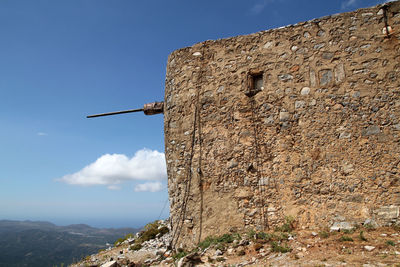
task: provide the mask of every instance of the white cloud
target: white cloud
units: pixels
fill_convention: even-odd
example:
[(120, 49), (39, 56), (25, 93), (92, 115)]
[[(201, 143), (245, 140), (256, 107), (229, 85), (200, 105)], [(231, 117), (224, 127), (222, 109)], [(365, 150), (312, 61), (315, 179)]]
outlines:
[(102, 156), (95, 161), (76, 173), (68, 174), (57, 180), (58, 181), (73, 185), (87, 186), (100, 185), (108, 186), (108, 188), (114, 190), (118, 189), (117, 185), (123, 182), (133, 180), (161, 180), (166, 179), (167, 175), (166, 170), (166, 166), (164, 153), (147, 149), (143, 149), (136, 152), (134, 156), (130, 158), (122, 154), (106, 154)]
[(257, 15), (258, 14), (262, 12), (266, 7), (269, 3), (273, 2), (273, 0), (260, 0), (250, 8), (250, 13)]
[(344, 0), (346, 1), (342, 2), (341, 7), (343, 9), (345, 9), (349, 7), (354, 6), (357, 1), (358, 0)]
[(150, 182), (149, 183), (139, 184), (135, 186), (134, 191), (137, 192), (157, 192), (162, 190), (162, 183), (158, 182), (153, 182), (155, 183)]
[(40, 136), (46, 136), (49, 134), (42, 132), (38, 132), (37, 135)]

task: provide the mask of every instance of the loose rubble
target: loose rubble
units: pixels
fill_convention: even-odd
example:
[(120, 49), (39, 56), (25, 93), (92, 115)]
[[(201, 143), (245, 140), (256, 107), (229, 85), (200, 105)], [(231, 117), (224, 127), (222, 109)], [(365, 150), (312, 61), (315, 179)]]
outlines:
[[(251, 230), (245, 233), (228, 233), (218, 237), (208, 237), (195, 248), (190, 250), (179, 249), (171, 250), (169, 246), (171, 242), (171, 232), (156, 235), (156, 237), (142, 243), (140, 249), (134, 250), (133, 247), (144, 233), (143, 231), (97, 254), (88, 256), (81, 262), (71, 265), (73, 267), (117, 267), (150, 266), (176, 266), (180, 267), (191, 266), (322, 266), (396, 266), (400, 261), (400, 227), (396, 226), (381, 228), (373, 228), (369, 225), (361, 226), (354, 225), (351, 229), (341, 229), (333, 231), (328, 227), (324, 230), (316, 230), (312, 231), (297, 229), (291, 226), (283, 225), (274, 231), (262, 232)], [(158, 221), (158, 230), (167, 227), (170, 231), (170, 220)]]

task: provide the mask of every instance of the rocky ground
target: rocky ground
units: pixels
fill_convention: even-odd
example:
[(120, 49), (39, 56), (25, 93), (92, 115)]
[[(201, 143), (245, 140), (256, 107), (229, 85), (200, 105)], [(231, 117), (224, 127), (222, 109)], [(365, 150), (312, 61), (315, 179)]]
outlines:
[[(140, 238), (140, 234), (97, 254), (89, 256), (84, 260), (71, 266), (73, 267), (155, 266), (314, 266), (361, 266), (365, 267), (380, 266), (400, 266), (400, 227), (386, 227), (382, 228), (362, 227), (347, 229), (347, 226), (334, 226), (329, 229), (318, 231), (299, 230), (287, 225), (270, 232), (260, 232), (250, 231), (246, 233), (234, 233), (226, 234), (220, 237), (211, 237), (200, 243), (198, 248), (192, 251), (172, 251), (167, 249), (170, 239), (169, 233), (163, 235), (159, 233), (156, 238), (144, 242), (139, 246), (137, 245)], [(162, 222), (158, 225), (158, 229), (168, 226), (168, 222)]]

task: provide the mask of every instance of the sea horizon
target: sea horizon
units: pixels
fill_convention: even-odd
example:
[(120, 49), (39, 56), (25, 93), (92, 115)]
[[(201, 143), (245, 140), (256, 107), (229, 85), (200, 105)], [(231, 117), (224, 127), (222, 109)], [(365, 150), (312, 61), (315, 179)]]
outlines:
[[(90, 219), (68, 218), (62, 218), (64, 219), (56, 218), (38, 218), (16, 217), (0, 217), (0, 221), (7, 221), (30, 222), (44, 222), (54, 224), (54, 225), (63, 227), (64, 226), (84, 224), (94, 228), (106, 229), (115, 228), (113, 229), (120, 228), (142, 228), (148, 223), (149, 223), (154, 221), (158, 219), (150, 219), (146, 221), (142, 219), (122, 219), (114, 220), (113, 218), (105, 219)], [(159, 220), (165, 219), (164, 217)]]

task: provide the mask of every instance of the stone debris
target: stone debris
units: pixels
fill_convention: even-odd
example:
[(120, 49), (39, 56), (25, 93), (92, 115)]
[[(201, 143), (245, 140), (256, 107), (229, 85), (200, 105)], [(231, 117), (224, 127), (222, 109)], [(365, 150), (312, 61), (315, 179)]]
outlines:
[[(146, 241), (141, 249), (134, 251), (129, 247), (133, 245), (125, 241), (109, 250), (95, 255), (91, 255), (89, 260), (71, 266), (74, 267), (123, 267), (146, 266), (179, 266), (183, 267), (190, 266), (295, 266), (342, 266), (345, 259), (349, 266), (363, 266), (363, 264), (374, 264), (371, 266), (386, 266), (376, 258), (377, 253), (385, 255), (385, 264), (393, 264), (399, 262), (400, 232), (397, 228), (371, 229), (367, 224), (366, 228), (361, 228), (343, 233), (332, 233), (327, 237), (320, 236), (317, 231), (304, 231), (297, 229), (292, 229), (293, 232), (258, 232), (258, 235), (250, 235), (249, 233), (233, 234), (236, 238), (228, 243), (213, 243), (205, 249), (197, 248), (189, 252), (182, 249), (169, 250), (167, 243), (171, 241), (171, 233)], [(353, 238), (353, 242), (340, 243), (340, 236), (349, 236)], [(343, 231), (348, 225), (342, 222), (336, 225)], [(364, 237), (368, 239), (367, 245), (359, 237), (362, 230)], [(161, 226), (169, 226), (169, 219), (162, 222)], [(383, 245), (389, 241), (396, 246)], [(280, 241), (269, 240), (269, 238), (279, 238)], [(351, 258), (346, 260), (346, 254)], [(141, 233), (134, 238), (139, 238)]]
[(354, 229), (354, 225), (353, 225), (348, 222), (336, 222), (330, 227), (330, 231), (342, 231), (346, 230), (350, 231), (350, 230)]
[(117, 267), (119, 266), (117, 262), (118, 261), (112, 261), (105, 263), (100, 266), (102, 267)]
[(368, 246), (364, 246), (365, 250), (370, 251), (374, 250), (376, 248), (374, 246), (370, 246), (366, 245)]

